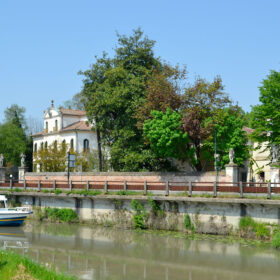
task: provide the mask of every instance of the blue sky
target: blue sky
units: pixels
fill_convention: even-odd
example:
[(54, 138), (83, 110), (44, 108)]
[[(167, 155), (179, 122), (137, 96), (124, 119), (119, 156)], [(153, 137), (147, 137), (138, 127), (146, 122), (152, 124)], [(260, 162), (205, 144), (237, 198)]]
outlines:
[(77, 71), (87, 69), (92, 62), (95, 55), (100, 55), (104, 49), (111, 55), (116, 44), (116, 30), (121, 34), (130, 34), (132, 30), (140, 26), (148, 37), (156, 41), (155, 54), (172, 64), (186, 65), (189, 73), (189, 82), (193, 81), (195, 76), (199, 75), (211, 81), (217, 74), (222, 77), (226, 92), (230, 94), (231, 98), (247, 111), (258, 102), (259, 93), (258, 88), (270, 69), (280, 70), (279, 63), (280, 38), (279, 34), (280, 18), (280, 1), (264, 0), (208, 0), (138, 1), (92, 1), (50, 0), (46, 1), (15, 0), (0, 2), (0, 120), (2, 120), (4, 109), (14, 103), (25, 107), (27, 116), (42, 118), (43, 110), (49, 106), (51, 98), (55, 100), (55, 105), (60, 105), (81, 90), (82, 84), (81, 77), (77, 75)]

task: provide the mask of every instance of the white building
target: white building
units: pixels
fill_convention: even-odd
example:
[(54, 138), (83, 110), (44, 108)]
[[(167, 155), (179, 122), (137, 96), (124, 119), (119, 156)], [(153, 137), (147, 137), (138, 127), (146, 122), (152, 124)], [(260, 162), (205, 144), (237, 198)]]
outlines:
[(61, 144), (65, 141), (69, 148), (73, 149), (77, 153), (85, 152), (89, 150), (97, 150), (97, 140), (96, 133), (92, 130), (92, 126), (87, 124), (88, 120), (85, 111), (77, 110), (65, 109), (63, 108), (55, 109), (52, 101), (51, 107), (44, 111), (44, 131), (32, 135), (33, 137), (33, 152), (37, 152), (38, 150), (46, 147), (54, 143)]

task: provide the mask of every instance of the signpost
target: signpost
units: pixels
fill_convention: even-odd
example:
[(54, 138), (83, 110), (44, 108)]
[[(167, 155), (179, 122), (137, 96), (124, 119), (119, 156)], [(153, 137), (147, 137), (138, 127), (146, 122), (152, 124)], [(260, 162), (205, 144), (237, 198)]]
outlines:
[(75, 160), (76, 162), (76, 155), (74, 154), (70, 154), (70, 152), (68, 152), (68, 181), (69, 183), (70, 173), (70, 168), (74, 168), (76, 165)]

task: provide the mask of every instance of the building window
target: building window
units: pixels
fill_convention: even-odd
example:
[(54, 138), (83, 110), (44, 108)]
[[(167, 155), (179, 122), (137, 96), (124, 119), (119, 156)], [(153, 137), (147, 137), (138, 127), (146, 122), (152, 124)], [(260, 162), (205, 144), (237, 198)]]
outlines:
[(57, 149), (57, 140), (55, 140), (54, 143), (54, 149)]
[(74, 150), (74, 139), (71, 139), (70, 144), (70, 149), (73, 150)]
[(45, 149), (47, 149), (48, 145), (47, 140), (45, 143)]
[(44, 146), (43, 142), (41, 142), (40, 147), (41, 150), (43, 150), (43, 144)]
[(89, 140), (88, 139), (84, 139), (83, 146), (83, 151), (86, 152), (89, 150)]
[(37, 143), (35, 143), (34, 148), (34, 152), (37, 152)]
[(45, 127), (48, 132), (48, 122), (46, 122)]

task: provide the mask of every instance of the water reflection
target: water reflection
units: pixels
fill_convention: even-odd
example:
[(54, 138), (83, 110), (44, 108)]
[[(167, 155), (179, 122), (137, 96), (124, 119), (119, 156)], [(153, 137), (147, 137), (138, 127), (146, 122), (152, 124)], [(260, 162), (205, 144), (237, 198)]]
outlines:
[(64, 272), (76, 275), (81, 279), (93, 279), (97, 280), (112, 279), (166, 279), (170, 280), (185, 279), (190, 280), (219, 279), (243, 279), (247, 280), (268, 279), (279, 279), (280, 267), (280, 256), (277, 251), (269, 249), (253, 248), (236, 243), (228, 244), (209, 240), (199, 241), (194, 241), (177, 238), (127, 231), (55, 224), (43, 225), (26, 225), (24, 231), (20, 228), (6, 228), (0, 228), (0, 245), (5, 249), (11, 249), (27, 255), (39, 263), (42, 263)]

